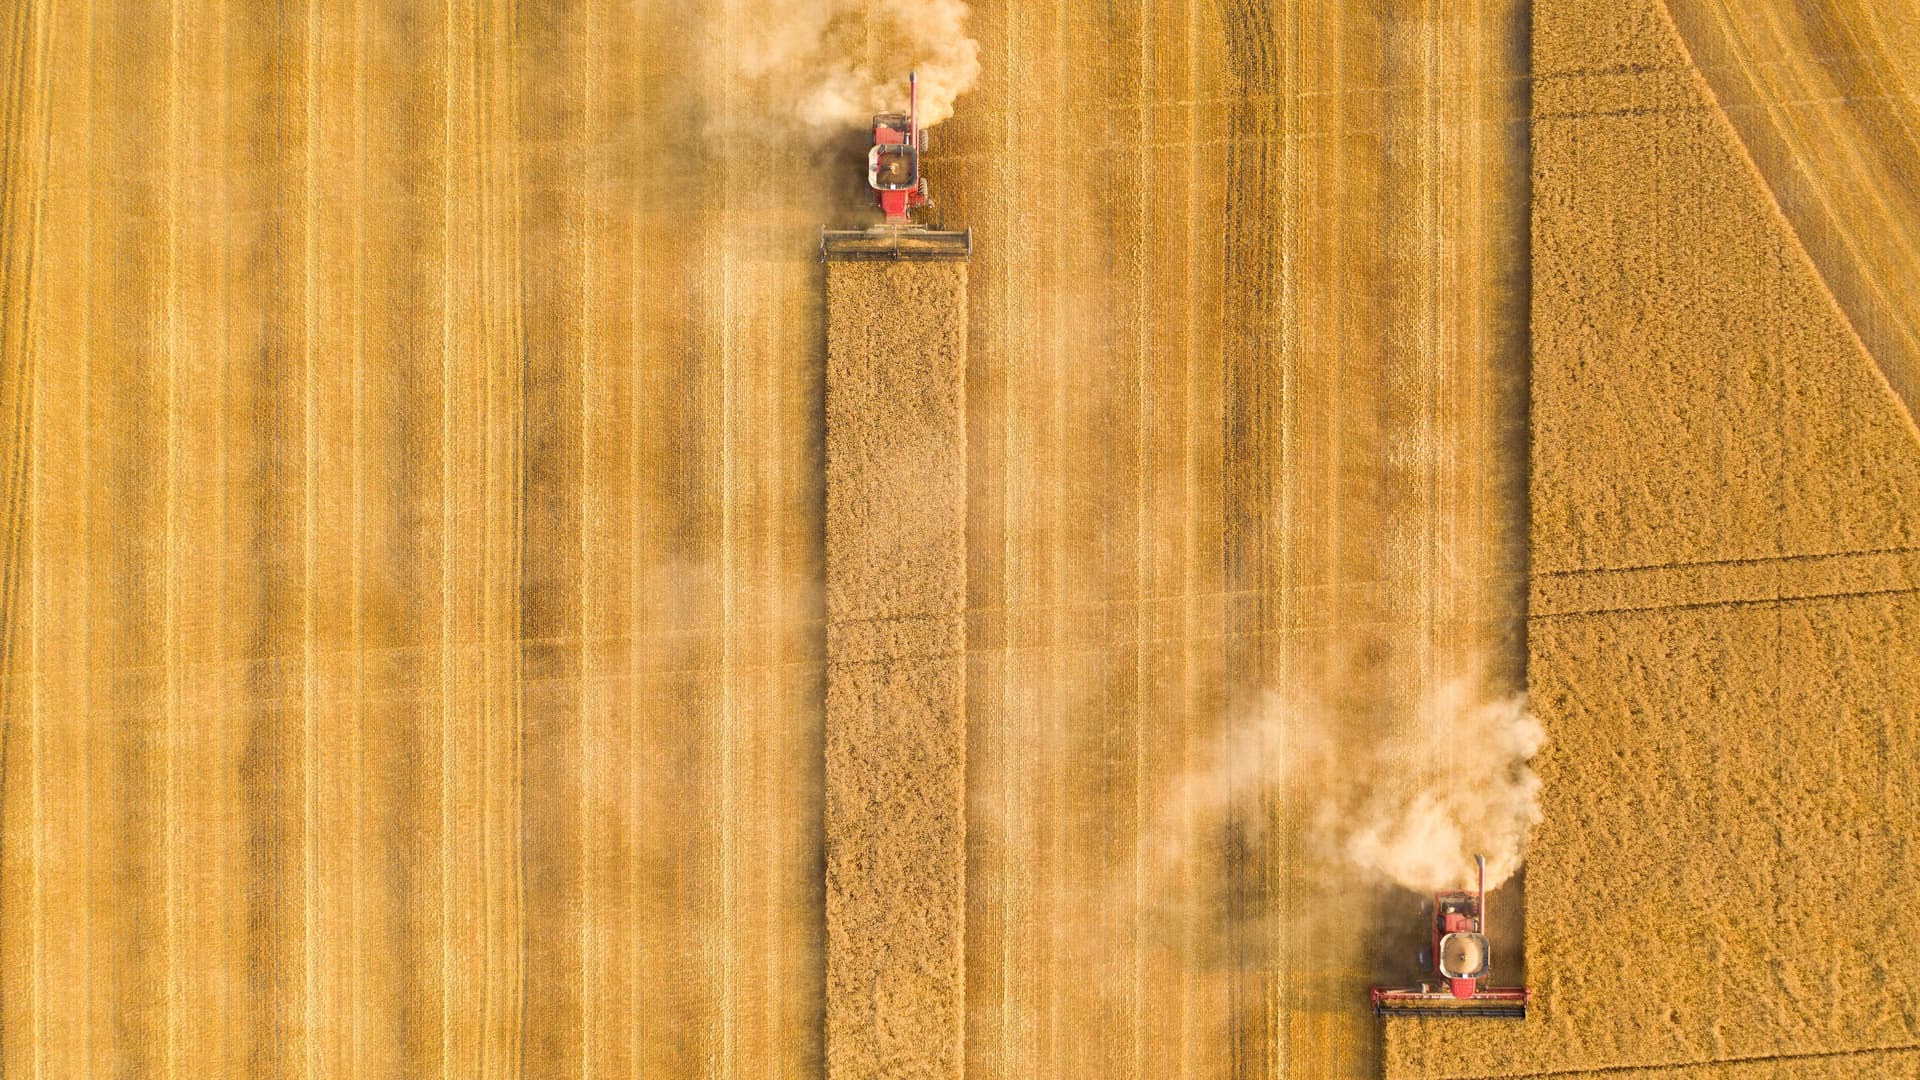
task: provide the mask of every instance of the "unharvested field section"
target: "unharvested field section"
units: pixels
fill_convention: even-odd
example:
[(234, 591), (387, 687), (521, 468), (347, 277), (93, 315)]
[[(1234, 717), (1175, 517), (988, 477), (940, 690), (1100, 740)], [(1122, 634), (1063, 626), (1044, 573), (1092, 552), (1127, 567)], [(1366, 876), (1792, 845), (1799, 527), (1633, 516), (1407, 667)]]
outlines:
[(827, 1074), (834, 1077), (894, 1076), (959, 1077), (963, 1074), (966, 915), (965, 480), (964, 371), (967, 323), (967, 266), (953, 262), (834, 262), (827, 267), (826, 500), (825, 878)]
[[(1896, 387), (1902, 356), (1896, 318), (1856, 320), (1891, 285), (1876, 257), (1902, 259), (1899, 229), (1880, 235), (1878, 254), (1833, 270), (1837, 242), (1866, 243), (1867, 233), (1821, 234), (1813, 210), (1861, 222), (1876, 209), (1808, 200), (1825, 184), (1863, 183), (1855, 197), (1873, 199), (1870, 158), (1889, 149), (1861, 132), (1900, 120), (1906, 101), (1809, 102), (1782, 97), (1780, 87), (1836, 77), (1914, 44), (1857, 12), (1773, 3), (1747, 7), (1565, 2), (1535, 5), (1530, 694), (1551, 740), (1539, 760), (1545, 815), (1529, 856), (1526, 946), (1538, 1007), (1524, 1024), (1487, 1027), (1466, 1040), (1436, 1026), (1390, 1024), (1387, 1075), (1397, 1077), (1648, 1075), (1717, 1077), (1909, 1075), (1920, 1013), (1920, 970), (1911, 959), (1917, 904), (1908, 837), (1920, 814), (1916, 570), (1920, 534), (1920, 436)], [(1847, 22), (1870, 39), (1840, 54), (1790, 49), (1759, 67), (1706, 64), (1692, 35), (1708, 24), (1737, 41), (1799, 25)], [(1813, 115), (1865, 126), (1818, 156), (1787, 160), (1813, 179), (1783, 195), (1778, 143), (1757, 145), (1756, 129)], [(1734, 78), (1761, 78), (1740, 91), (1732, 101), (1719, 92)]]

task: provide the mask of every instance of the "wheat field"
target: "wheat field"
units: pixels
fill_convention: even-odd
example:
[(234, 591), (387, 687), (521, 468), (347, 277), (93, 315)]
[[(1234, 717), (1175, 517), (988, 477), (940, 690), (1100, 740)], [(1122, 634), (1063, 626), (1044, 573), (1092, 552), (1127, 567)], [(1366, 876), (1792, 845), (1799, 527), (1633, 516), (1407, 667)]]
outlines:
[(1911, 961), (1916, 889), (1906, 835), (1920, 807), (1912, 773), (1920, 753), (1913, 677), (1920, 446), (1911, 411), (1911, 318), (1888, 273), (1914, 253), (1898, 208), (1914, 194), (1894, 169), (1916, 100), (1897, 88), (1916, 37), (1913, 19), (1859, 7), (1636, 2), (1536, 4), (1533, 26), (1532, 440), (1528, 683), (1550, 740), (1540, 759), (1543, 819), (1529, 854), (1525, 949), (1540, 1008), (1523, 1024), (1488, 1028), (1465, 1042), (1433, 1027), (1389, 1026), (1388, 1076), (1607, 1076), (1628, 1068), (1652, 1077), (1901, 1076), (1913, 1073), (1920, 972)]
[[(981, 74), (932, 133), (926, 171), (947, 223), (973, 229), (973, 260), (936, 284), (818, 262), (819, 228), (860, 218), (862, 132), (794, 128), (791, 83), (767, 75), (769, 28), (798, 10), (876, 18), (899, 2), (781, 5), (769, 0), (359, 0), (338, 4), (16, 0), (0, 30), (0, 1077), (1161, 1078), (1906, 1075), (1920, 1036), (1909, 825), (1914, 815), (1919, 355), (1912, 12), (1849, 0), (976, 1), (965, 18)], [(1526, 874), (1493, 894), (1496, 979), (1534, 987), (1525, 1023), (1376, 1020), (1367, 985), (1418, 978), (1419, 896), (1386, 880), (1351, 822), (1426, 799), (1414, 779), (1472, 803), (1488, 778), (1449, 703), (1462, 691), (1528, 706), (1547, 736)], [(882, 70), (900, 58), (870, 34), (848, 60)], [(874, 631), (896, 609), (936, 617)]]

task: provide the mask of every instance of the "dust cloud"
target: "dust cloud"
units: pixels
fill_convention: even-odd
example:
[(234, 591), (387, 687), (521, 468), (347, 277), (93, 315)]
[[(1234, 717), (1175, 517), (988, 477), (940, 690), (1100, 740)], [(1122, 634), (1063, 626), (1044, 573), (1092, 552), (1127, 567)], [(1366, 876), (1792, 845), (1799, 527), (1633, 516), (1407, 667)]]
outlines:
[(1371, 739), (1335, 738), (1333, 733), (1352, 730), (1331, 704), (1310, 692), (1264, 692), (1257, 706), (1232, 720), (1192, 770), (1179, 778), (1164, 805), (1169, 811), (1148, 842), (1159, 869), (1172, 873), (1192, 847), (1228, 829), (1256, 837), (1268, 829), (1269, 808), (1279, 804), (1301, 825), (1306, 857), (1317, 861), (1326, 876), (1372, 884), (1390, 882), (1420, 893), (1472, 885), (1473, 854), (1487, 856), (1487, 888), (1492, 891), (1521, 868), (1528, 831), (1540, 820), (1539, 781), (1528, 763), (1546, 742), (1543, 727), (1527, 710), (1524, 695), (1492, 693), (1477, 673), (1469, 672), (1439, 682), (1417, 700), (1411, 716), (1397, 718)]
[(965, 32), (969, 6), (957, 0), (760, 0), (743, 22), (745, 38), (735, 52), (736, 75), (770, 88), (768, 100), (780, 103), (773, 118), (823, 136), (866, 125), (876, 111), (905, 111), (908, 101), (908, 72), (918, 72), (921, 125), (931, 126), (953, 116), (955, 98), (972, 87), (980, 72), (978, 43)]
[(1386, 879), (1421, 893), (1471, 885), (1471, 858), (1475, 853), (1487, 856), (1487, 889), (1502, 885), (1521, 867), (1528, 831), (1540, 821), (1539, 780), (1528, 763), (1545, 743), (1544, 728), (1527, 710), (1524, 695), (1488, 696), (1477, 677), (1459, 677), (1443, 683), (1422, 699), (1412, 720), (1344, 765), (1341, 775), (1365, 781), (1348, 787), (1353, 806), (1331, 794), (1325, 797), (1314, 822), (1322, 844), (1370, 879)]

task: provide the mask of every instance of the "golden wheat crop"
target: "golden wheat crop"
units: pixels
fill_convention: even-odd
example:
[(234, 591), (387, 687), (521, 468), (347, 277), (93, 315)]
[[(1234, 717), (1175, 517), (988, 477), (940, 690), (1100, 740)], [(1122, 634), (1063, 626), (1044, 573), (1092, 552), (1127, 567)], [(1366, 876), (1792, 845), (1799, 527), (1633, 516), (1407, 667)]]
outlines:
[[(1829, 18), (1865, 31), (1875, 20), (1863, 11), (1734, 13), (1711, 0), (1660, 5), (1593, 0), (1535, 8), (1532, 571), (1528, 684), (1549, 740), (1540, 762), (1544, 815), (1528, 860), (1526, 949), (1536, 1008), (1527, 1022), (1461, 1032), (1430, 1023), (1389, 1025), (1389, 1077), (1581, 1076), (1629, 1066), (1660, 1076), (1893, 1075), (1912, 1070), (1904, 1051), (1875, 1051), (1912, 1042), (1908, 1001), (1920, 975), (1904, 943), (1920, 931), (1904, 835), (1920, 812), (1920, 793), (1906, 776), (1920, 746), (1920, 688), (1908, 674), (1920, 621), (1911, 555), (1920, 527), (1920, 439), (1887, 372), (1901, 357), (1868, 347), (1848, 315), (1877, 300), (1847, 292), (1871, 266), (1822, 273), (1836, 247), (1802, 247), (1803, 205), (1780, 201), (1778, 159), (1750, 152), (1742, 134), (1763, 123), (1801, 124), (1798, 112), (1748, 117), (1715, 93), (1739, 72), (1696, 68), (1699, 29), (1794, 36)], [(1797, 52), (1771, 59), (1767, 79), (1834, 76), (1874, 61)]]

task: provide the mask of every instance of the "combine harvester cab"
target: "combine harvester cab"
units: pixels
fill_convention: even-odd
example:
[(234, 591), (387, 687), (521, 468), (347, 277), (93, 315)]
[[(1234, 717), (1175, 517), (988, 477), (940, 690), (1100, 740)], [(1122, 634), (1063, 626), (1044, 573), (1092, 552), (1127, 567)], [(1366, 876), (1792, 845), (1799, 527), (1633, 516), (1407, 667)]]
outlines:
[(934, 208), (919, 166), (927, 137), (917, 122), (917, 77), (909, 74), (910, 106), (907, 114), (885, 113), (873, 116), (872, 141), (867, 160), (867, 181), (876, 204), (885, 216), (883, 222), (863, 230), (822, 230), (822, 257), (827, 260), (966, 260), (971, 254), (971, 230), (949, 231), (931, 228), (915, 217)]
[(1525, 987), (1495, 988), (1481, 985), (1491, 970), (1491, 950), (1485, 935), (1484, 856), (1475, 856), (1479, 884), (1475, 892), (1449, 891), (1435, 894), (1429, 956), (1440, 982), (1401, 988), (1373, 987), (1370, 994), (1376, 1015), (1467, 1016), (1525, 1019), (1530, 993)]

